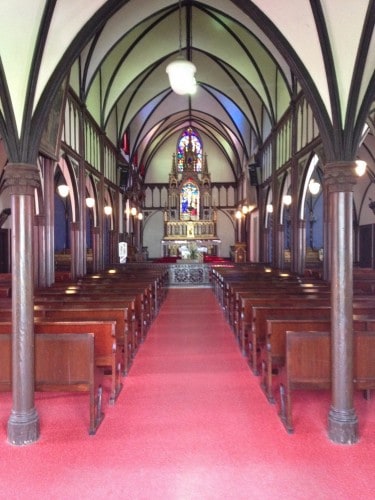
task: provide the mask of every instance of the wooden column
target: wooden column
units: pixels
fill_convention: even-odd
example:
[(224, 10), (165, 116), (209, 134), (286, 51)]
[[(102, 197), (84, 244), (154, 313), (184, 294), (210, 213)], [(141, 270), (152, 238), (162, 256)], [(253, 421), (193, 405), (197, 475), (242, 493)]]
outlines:
[(34, 255), (34, 282), (36, 287), (47, 287), (46, 273), (47, 269), (46, 268), (46, 217), (43, 215), (36, 215), (34, 219), (34, 239), (33, 237), (34, 247), (33, 251)]
[(356, 182), (356, 177), (354, 172), (355, 162), (335, 162), (325, 165), (325, 182), (328, 189), (329, 198), (328, 202), (331, 225), (331, 237), (330, 241), (331, 257), (331, 339), (332, 373), (332, 400), (328, 418), (328, 430), (329, 438), (336, 443), (349, 444), (355, 443), (358, 439), (358, 421), (353, 404), (353, 259), (353, 188)]
[(54, 167), (55, 163), (53, 160), (45, 158), (43, 161), (43, 172), (44, 194), (45, 233), (45, 255), (46, 281), (44, 286), (50, 286), (55, 280), (55, 266), (54, 243), (54, 213), (55, 209), (54, 204), (54, 196), (55, 192), (54, 187)]
[(273, 264), (275, 268), (280, 269), (284, 269), (284, 225), (279, 223), (274, 226), (275, 230), (274, 247)]
[(101, 252), (100, 243), (100, 228), (98, 227), (93, 227), (92, 230), (92, 256), (93, 260), (92, 265), (92, 272), (95, 273), (100, 272), (102, 269), (100, 264), (101, 262), (100, 250)]
[(292, 270), (298, 274), (303, 276), (305, 269), (306, 245), (306, 222), (303, 220), (298, 220), (297, 225), (296, 235), (295, 242), (295, 251), (294, 255), (295, 257), (295, 261), (293, 261), (293, 266)]
[(39, 172), (36, 166), (28, 164), (8, 164), (5, 169), (3, 189), (9, 189), (11, 201), (12, 245), (12, 391), (13, 405), (8, 422), (7, 435), (9, 443), (16, 445), (25, 445), (36, 441), (39, 437), (40, 430), (39, 419), (34, 403), (34, 321), (33, 306), (34, 301), (33, 260), (34, 191), (40, 184)]
[(71, 278), (74, 282), (77, 278), (81, 276), (80, 271), (80, 264), (82, 261), (82, 248), (80, 234), (80, 226), (79, 222), (71, 222), (70, 224), (71, 258)]

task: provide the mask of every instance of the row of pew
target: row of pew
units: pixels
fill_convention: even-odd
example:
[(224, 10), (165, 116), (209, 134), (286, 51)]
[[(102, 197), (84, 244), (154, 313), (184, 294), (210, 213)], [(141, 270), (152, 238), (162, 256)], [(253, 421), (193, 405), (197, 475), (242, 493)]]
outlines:
[[(75, 281), (58, 281), (50, 287), (35, 290), (34, 298), (35, 370), (35, 390), (66, 391), (89, 392), (89, 434), (95, 434), (104, 416), (104, 402), (108, 399), (109, 404), (115, 404), (123, 386), (123, 378), (128, 374), (139, 347), (145, 339), (150, 326), (157, 315), (166, 296), (168, 288), (168, 268), (162, 265), (148, 266), (142, 264), (132, 263), (115, 267), (107, 271), (86, 276)], [(0, 391), (11, 391), (12, 306), (10, 297), (0, 297)], [(108, 395), (103, 391), (109, 386)]]
[[(299, 276), (257, 264), (241, 264), (232, 266), (214, 267), (211, 272), (211, 281), (214, 292), (233, 331), (242, 353), (247, 358), (252, 371), (260, 380), (260, 385), (270, 403), (276, 403), (275, 394), (279, 394), (279, 416), (289, 434), (294, 431), (292, 408), (292, 392), (301, 389), (310, 390), (329, 389), (331, 382), (331, 299), (330, 284), (320, 279)], [(356, 270), (353, 275), (354, 287), (353, 306), (354, 356), (354, 388), (363, 391), (368, 398), (371, 390), (375, 388), (375, 307), (375, 273)]]

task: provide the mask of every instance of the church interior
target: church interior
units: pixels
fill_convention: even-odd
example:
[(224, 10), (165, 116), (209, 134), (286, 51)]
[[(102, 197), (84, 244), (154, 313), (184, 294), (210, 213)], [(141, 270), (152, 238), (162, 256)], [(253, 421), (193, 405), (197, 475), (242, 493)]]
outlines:
[[(0, 388), (1, 448), (17, 474), (34, 452), (43, 461), (42, 445), (71, 459), (65, 409), (86, 459), (78, 463), (83, 476), (96, 438), (107, 453), (118, 438), (116, 418), (123, 412), (132, 428), (143, 427), (135, 437), (122, 421), (118, 427), (132, 449), (117, 445), (125, 464), (137, 463), (137, 470), (125, 472), (135, 499), (232, 498), (258, 498), (262, 492), (248, 467), (258, 459), (255, 451), (262, 447), (276, 471), (271, 442), (294, 463), (292, 473), (284, 462), (277, 480), (288, 499), (301, 482), (301, 499), (313, 498), (313, 483), (322, 488), (322, 498), (332, 498), (336, 485), (344, 499), (352, 485), (338, 478), (329, 464), (335, 460), (345, 469), (343, 453), (348, 453), (362, 471), (358, 484), (359, 498), (369, 499), (374, 480), (366, 465), (375, 459), (375, 413), (371, 394), (375, 388), (375, 183), (375, 3), (331, 0), (277, 2), (262, 0), (102, 0), (74, 2), (3, 0), (0, 36)], [(318, 453), (327, 457), (307, 480), (296, 472), (299, 459), (307, 460), (301, 445), (315, 451), (311, 460), (318, 467)], [(125, 479), (118, 478), (112, 490), (97, 486), (97, 497), (119, 498)], [(31, 476), (25, 479), (19, 498), (42, 497)], [(263, 462), (258, 471), (270, 488), (263, 498), (273, 498), (278, 490)], [(151, 474), (142, 478), (142, 448), (149, 453)], [(233, 439), (237, 425), (240, 439), (254, 440), (252, 454)], [(153, 494), (144, 496), (139, 485), (152, 478), (157, 486)], [(188, 455), (194, 465), (196, 478), (183, 476)], [(181, 450), (166, 430), (179, 429)], [(160, 463), (161, 435), (170, 446)], [(256, 439), (238, 421), (260, 431)], [(46, 495), (65, 498), (57, 486)], [(221, 426), (213, 431), (207, 422), (218, 418)], [(219, 489), (210, 484), (224, 470)], [(317, 482), (325, 466), (333, 474)], [(229, 449), (217, 447), (221, 432)], [(82, 498), (97, 498), (92, 490), (80, 493)], [(70, 496), (80, 481), (67, 482)], [(155, 416), (159, 414), (166, 425), (161, 430)], [(102, 470), (105, 466), (100, 458), (92, 467)], [(147, 421), (155, 434), (146, 435)], [(172, 382), (158, 379), (165, 372)], [(36, 478), (44, 472), (34, 465)], [(15, 450), (29, 450), (22, 458)]]

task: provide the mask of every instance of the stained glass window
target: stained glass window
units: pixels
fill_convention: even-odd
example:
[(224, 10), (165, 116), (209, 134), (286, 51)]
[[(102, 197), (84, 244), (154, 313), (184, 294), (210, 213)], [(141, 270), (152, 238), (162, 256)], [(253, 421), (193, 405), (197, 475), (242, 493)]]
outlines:
[(191, 143), (192, 150), (194, 154), (195, 160), (194, 170), (198, 172), (202, 171), (202, 144), (199, 136), (190, 126), (184, 130), (180, 137), (178, 141), (177, 150), (177, 168), (179, 172), (182, 172), (184, 169), (185, 153)]
[(180, 220), (199, 220), (199, 191), (198, 186), (191, 180), (193, 179), (188, 179), (182, 187), (180, 195)]

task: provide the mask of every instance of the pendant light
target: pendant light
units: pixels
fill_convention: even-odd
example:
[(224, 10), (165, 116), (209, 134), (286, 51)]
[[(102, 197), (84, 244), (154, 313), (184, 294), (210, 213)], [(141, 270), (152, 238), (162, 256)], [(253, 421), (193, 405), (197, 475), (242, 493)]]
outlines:
[(166, 71), (168, 75), (171, 88), (177, 95), (193, 94), (196, 92), (197, 84), (194, 75), (196, 71), (195, 65), (190, 61), (185, 58), (182, 54), (182, 9), (181, 0), (179, 0), (179, 54), (176, 60), (167, 65)]

